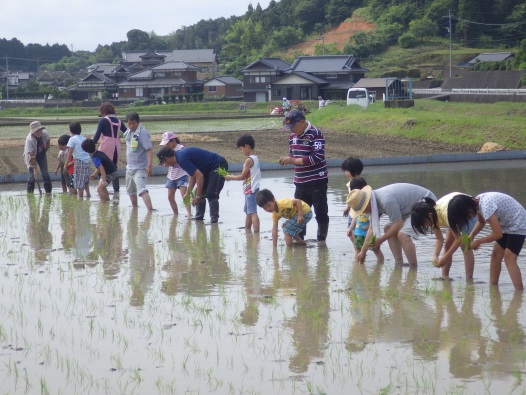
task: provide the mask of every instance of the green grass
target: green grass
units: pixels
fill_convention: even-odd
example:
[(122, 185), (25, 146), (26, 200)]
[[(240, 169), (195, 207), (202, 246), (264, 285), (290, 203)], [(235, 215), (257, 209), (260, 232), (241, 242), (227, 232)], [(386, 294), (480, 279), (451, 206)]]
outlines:
[[(428, 100), (416, 100), (414, 108), (402, 109), (386, 109), (382, 102), (377, 102), (366, 109), (355, 106), (348, 106), (342, 101), (336, 101), (318, 111), (316, 101), (304, 102), (311, 111), (306, 118), (326, 132), (334, 131), (350, 133), (357, 135), (386, 135), (453, 144), (462, 144), (477, 149), (489, 141), (497, 143), (509, 149), (526, 149), (526, 130), (523, 126), (526, 113), (526, 103), (499, 102), (490, 104), (441, 102)], [(173, 130), (179, 133), (221, 131), (243, 131), (267, 129), (279, 129), (281, 125), (281, 117), (275, 117), (252, 119), (224, 119), (208, 120), (198, 115), (208, 113), (224, 113), (241, 114), (238, 110), (239, 103), (231, 102), (218, 102), (216, 103), (196, 103), (140, 107), (135, 109), (142, 115), (159, 115), (159, 119), (145, 121), (146, 126), (151, 133), (162, 133), (167, 130)], [(55, 119), (76, 119), (67, 109), (40, 109), (20, 109), (25, 118), (29, 116), (27, 124), (37, 117), (46, 125), (51, 136), (56, 137), (67, 132), (67, 125), (58, 125), (51, 127)], [(29, 126), (0, 126), (0, 138), (6, 139), (26, 137)], [(254, 114), (268, 115), (270, 108), (281, 103), (249, 103), (249, 110)], [(196, 120), (162, 120), (162, 115), (173, 116), (175, 110), (183, 110), (187, 113), (196, 115)], [(94, 123), (83, 123), (83, 134), (90, 136), (95, 129), (97, 119), (92, 110), (81, 109), (85, 115), (93, 116)], [(1, 112), (1, 116), (7, 116), (9, 109)], [(118, 109), (118, 114), (122, 114), (126, 111)]]

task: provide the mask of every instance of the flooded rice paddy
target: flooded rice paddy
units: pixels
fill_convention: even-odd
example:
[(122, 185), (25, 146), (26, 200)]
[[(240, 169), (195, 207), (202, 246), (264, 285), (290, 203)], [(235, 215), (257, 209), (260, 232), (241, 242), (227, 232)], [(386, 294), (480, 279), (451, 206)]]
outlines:
[[(141, 200), (139, 209), (131, 209), (127, 195), (113, 196), (110, 204), (99, 204), (98, 199), (80, 200), (55, 192), (50, 196), (25, 196), (23, 185), (4, 185), (0, 194), (0, 363), (1, 378), (0, 393), (99, 394), (295, 394), (347, 394), (351, 393), (396, 394), (436, 394), (525, 393), (526, 352), (524, 294), (515, 292), (504, 267), (498, 291), (488, 286), (489, 244), (477, 251), (474, 284), (466, 286), (462, 256), (456, 253), (450, 282), (439, 281), (440, 272), (430, 264), (434, 240), (426, 236), (417, 241), (418, 269), (395, 265), (387, 245), (382, 246), (387, 263), (377, 266), (371, 253), (364, 265), (353, 264), (353, 249), (345, 234), (347, 220), (343, 216), (346, 179), (335, 169), (330, 176), (329, 200), (331, 221), (327, 244), (310, 241), (306, 247), (286, 248), (281, 237), (278, 248), (272, 249), (270, 215), (260, 210), (262, 233), (255, 235), (245, 233), (241, 182), (228, 182), (221, 196), (220, 224), (198, 223), (171, 214), (162, 177), (152, 178), (150, 191), (156, 211), (148, 215)], [(363, 175), (374, 188), (395, 182), (414, 182), (430, 188), (438, 197), (455, 190), (474, 194), (491, 189), (509, 193), (526, 205), (522, 182), (525, 176), (520, 162), (379, 167), (367, 168)], [(279, 198), (293, 196), (292, 171), (266, 172), (262, 184)], [(315, 239), (315, 220), (309, 224), (307, 238)], [(525, 275), (525, 252), (519, 263)]]

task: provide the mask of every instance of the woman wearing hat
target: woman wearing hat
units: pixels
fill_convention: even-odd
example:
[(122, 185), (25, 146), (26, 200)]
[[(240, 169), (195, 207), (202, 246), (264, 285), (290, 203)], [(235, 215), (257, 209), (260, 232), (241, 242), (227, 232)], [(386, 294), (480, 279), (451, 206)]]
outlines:
[(29, 178), (28, 178), (27, 193), (34, 193), (35, 180), (38, 180), (38, 171), (39, 169), (44, 181), (44, 188), (46, 193), (51, 193), (52, 186), (48, 170), (48, 166), (46, 153), (50, 146), (50, 141), (48, 133), (39, 121), (35, 121), (30, 124), (30, 131), (26, 139), (24, 151), (24, 160), (28, 169)]
[[(418, 236), (411, 226), (411, 210), (414, 205), (426, 198), (436, 201), (436, 196), (430, 191), (420, 186), (407, 183), (398, 183), (385, 186), (373, 191), (369, 185), (360, 190), (356, 189), (350, 192), (347, 199), (351, 217), (355, 218), (364, 213), (371, 213), (371, 225), (367, 233), (366, 241), (357, 257), (358, 262), (364, 262), (367, 248), (378, 249), (383, 242), (388, 241), (391, 250), (396, 264), (403, 264), (402, 250), (409, 264), (416, 265), (417, 261), (416, 250), (412, 238), (418, 239)], [(389, 223), (385, 226), (383, 235), (380, 233), (379, 218), (383, 213), (389, 217)], [(373, 235), (377, 238), (370, 243)]]

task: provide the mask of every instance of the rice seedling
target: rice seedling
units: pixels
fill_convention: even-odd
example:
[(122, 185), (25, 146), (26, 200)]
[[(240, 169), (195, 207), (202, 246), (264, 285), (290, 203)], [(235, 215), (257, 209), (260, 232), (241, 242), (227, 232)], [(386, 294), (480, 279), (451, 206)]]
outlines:
[(464, 250), (462, 251), (467, 251), (471, 249), (471, 240), (468, 234), (466, 233), (461, 233), (460, 237), (459, 237), (462, 249)]
[(227, 170), (221, 167), (218, 167), (216, 170), (216, 172), (219, 176), (224, 177), (225, 177), (229, 174)]

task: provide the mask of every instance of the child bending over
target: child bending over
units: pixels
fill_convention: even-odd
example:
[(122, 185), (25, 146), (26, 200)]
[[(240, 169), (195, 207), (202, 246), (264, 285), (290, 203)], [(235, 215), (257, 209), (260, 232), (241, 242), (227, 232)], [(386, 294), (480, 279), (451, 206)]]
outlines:
[(277, 246), (278, 230), (278, 223), (280, 218), (288, 219), (282, 225), (285, 241), (287, 246), (292, 246), (294, 240), (299, 244), (305, 244), (299, 235), (306, 225), (312, 219), (312, 212), (310, 206), (306, 203), (298, 199), (291, 198), (287, 198), (276, 201), (271, 191), (267, 189), (263, 189), (256, 194), (256, 201), (259, 207), (272, 214), (273, 225), (272, 234), (273, 246)]
[(109, 201), (109, 193), (106, 186), (113, 181), (117, 176), (117, 167), (107, 155), (101, 151), (96, 150), (94, 141), (91, 139), (86, 139), (81, 143), (81, 148), (91, 156), (94, 165), (96, 169), (89, 177), (91, 181), (100, 173), (100, 180), (97, 189), (101, 202), (105, 202)]

